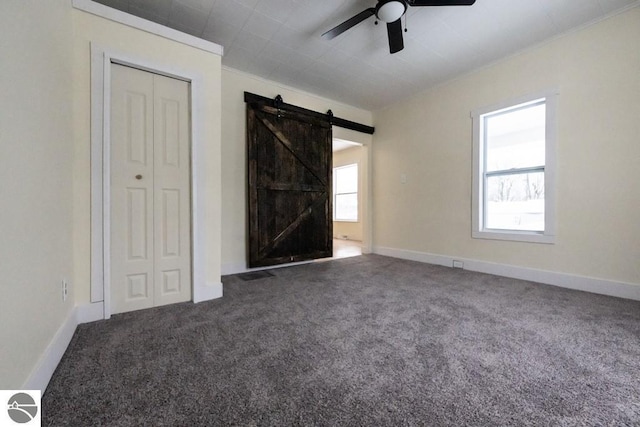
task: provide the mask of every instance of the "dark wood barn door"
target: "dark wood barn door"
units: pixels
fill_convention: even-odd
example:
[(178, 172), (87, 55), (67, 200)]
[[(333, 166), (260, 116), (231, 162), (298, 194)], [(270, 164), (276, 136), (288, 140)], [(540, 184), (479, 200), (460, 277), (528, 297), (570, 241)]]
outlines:
[(308, 260), (332, 256), (332, 148), (331, 123), (307, 115), (277, 109), (266, 105), (249, 103), (247, 109), (248, 159), (249, 177), (249, 268)]

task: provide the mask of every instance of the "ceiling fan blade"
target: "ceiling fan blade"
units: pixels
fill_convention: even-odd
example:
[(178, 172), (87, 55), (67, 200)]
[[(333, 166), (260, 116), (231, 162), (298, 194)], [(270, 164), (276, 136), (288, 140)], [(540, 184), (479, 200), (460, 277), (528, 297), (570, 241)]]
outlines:
[(404, 44), (403, 40), (401, 18), (395, 21), (387, 24), (387, 28), (389, 41), (390, 54), (396, 53), (404, 49)]
[(406, 0), (410, 6), (469, 6), (474, 4), (476, 0)]
[(328, 31), (321, 35), (324, 38), (330, 40), (341, 34), (356, 25), (363, 21), (371, 16), (375, 15), (375, 8), (369, 8), (351, 18)]

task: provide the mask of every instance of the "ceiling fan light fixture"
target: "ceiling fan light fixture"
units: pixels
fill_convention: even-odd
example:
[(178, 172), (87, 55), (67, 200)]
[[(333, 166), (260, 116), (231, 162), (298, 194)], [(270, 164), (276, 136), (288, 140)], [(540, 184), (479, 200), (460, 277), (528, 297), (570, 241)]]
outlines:
[(375, 7), (370, 7), (357, 14), (328, 31), (322, 34), (323, 38), (330, 40), (359, 24), (374, 15), (377, 19), (375, 24), (381, 21), (386, 23), (389, 43), (389, 48), (391, 55), (404, 49), (402, 18), (406, 13), (409, 6), (413, 7), (436, 6), (469, 6), (475, 3), (476, 0), (377, 0)]
[(379, 20), (387, 23), (391, 23), (396, 21), (402, 17), (406, 11), (407, 7), (405, 2), (396, 0), (389, 0), (391, 1), (380, 2), (378, 9), (377, 7), (376, 15)]

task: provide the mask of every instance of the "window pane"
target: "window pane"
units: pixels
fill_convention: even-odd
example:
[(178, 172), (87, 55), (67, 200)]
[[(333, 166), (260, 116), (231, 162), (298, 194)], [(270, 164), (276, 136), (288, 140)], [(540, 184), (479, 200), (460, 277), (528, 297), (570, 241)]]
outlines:
[(345, 167), (335, 168), (335, 182), (336, 194), (345, 193), (354, 193), (358, 191), (358, 173), (357, 164), (353, 164)]
[(340, 220), (357, 221), (358, 201), (357, 194), (337, 194), (335, 197), (335, 219)]
[(492, 115), (484, 117), (486, 145), (486, 171), (493, 171), (506, 170), (517, 168), (540, 166), (545, 165), (545, 115), (546, 107), (543, 103)]
[(493, 176), (487, 178), (485, 221), (485, 228), (492, 229), (530, 231), (544, 231), (545, 204), (544, 195), (544, 172), (535, 173)]

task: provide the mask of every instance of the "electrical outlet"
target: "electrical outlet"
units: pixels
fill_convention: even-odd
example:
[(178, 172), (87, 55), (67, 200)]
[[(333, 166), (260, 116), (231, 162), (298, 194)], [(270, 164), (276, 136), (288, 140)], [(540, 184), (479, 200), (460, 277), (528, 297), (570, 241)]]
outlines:
[(62, 279), (62, 299), (64, 303), (67, 299), (68, 293), (68, 282), (66, 279)]
[(453, 268), (463, 269), (464, 268), (464, 264), (463, 261), (455, 260), (453, 260)]

